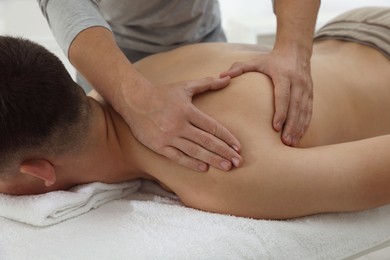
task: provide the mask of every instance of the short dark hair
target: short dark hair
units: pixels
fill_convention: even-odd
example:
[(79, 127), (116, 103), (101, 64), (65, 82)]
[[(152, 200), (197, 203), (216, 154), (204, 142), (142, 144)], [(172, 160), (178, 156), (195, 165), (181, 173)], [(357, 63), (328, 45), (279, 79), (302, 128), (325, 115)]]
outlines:
[(45, 154), (62, 153), (77, 145), (84, 133), (79, 128), (85, 126), (89, 108), (85, 94), (81, 88), (75, 83), (62, 63), (56, 56), (43, 47), (26, 39), (4, 36), (0, 36), (0, 170), (10, 167), (17, 160), (35, 159), (26, 157), (33, 156), (30, 152)]

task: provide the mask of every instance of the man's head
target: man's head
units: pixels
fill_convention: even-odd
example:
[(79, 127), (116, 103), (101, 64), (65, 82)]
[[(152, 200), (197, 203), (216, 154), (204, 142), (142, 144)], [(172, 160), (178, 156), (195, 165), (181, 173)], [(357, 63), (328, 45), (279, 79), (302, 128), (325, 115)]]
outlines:
[(89, 107), (85, 94), (79, 86), (74, 82), (61, 62), (57, 57), (41, 46), (25, 39), (4, 36), (0, 36), (0, 184), (11, 181), (19, 175), (29, 174), (44, 180), (48, 186), (54, 181), (50, 171), (50, 160), (46, 160), (60, 155), (77, 151), (84, 139), (88, 122)]

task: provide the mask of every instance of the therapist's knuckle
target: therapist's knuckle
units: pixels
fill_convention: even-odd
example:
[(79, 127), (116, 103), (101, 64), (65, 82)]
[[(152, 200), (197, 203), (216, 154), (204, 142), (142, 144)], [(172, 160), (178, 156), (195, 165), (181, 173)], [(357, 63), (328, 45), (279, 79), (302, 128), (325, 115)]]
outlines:
[(179, 163), (181, 162), (182, 156), (179, 151), (173, 150), (171, 150), (169, 154), (166, 156), (170, 159)]
[(201, 83), (203, 85), (208, 85), (216, 81), (216, 79), (212, 77), (208, 76), (209, 77), (205, 77), (201, 79), (199, 83)]
[(167, 139), (163, 138), (159, 138), (155, 140), (154, 141), (151, 145), (152, 150), (159, 152), (160, 152), (164, 149), (165, 145), (165, 140)]
[(163, 126), (160, 127), (160, 129), (162, 134), (162, 138), (160, 138), (161, 142), (163, 142), (166, 140), (168, 140), (177, 135), (181, 130), (181, 123), (179, 122), (171, 121), (173, 122), (168, 122)]
[(291, 108), (290, 108), (294, 114), (295, 115), (297, 111), (299, 111), (301, 104), (301, 100), (297, 99), (293, 99), (289, 102), (291, 103)]
[(213, 144), (213, 140), (210, 136), (206, 135), (204, 135), (200, 137), (200, 144), (204, 147), (209, 147)]
[(303, 106), (302, 110), (301, 108), (301, 114), (302, 112), (304, 116), (306, 116), (310, 114), (310, 106), (308, 105), (304, 105), (306, 106)]
[(180, 122), (183, 120), (184, 120), (189, 117), (195, 112), (193, 107), (189, 106), (183, 106), (177, 109), (180, 110), (180, 115), (177, 117), (181, 119), (181, 121), (176, 120), (175, 123), (175, 127), (177, 128), (181, 127), (182, 123)]
[[(294, 120), (287, 120), (285, 127), (287, 129), (288, 129), (289, 132), (295, 131), (295, 130), (297, 127), (297, 122)], [(295, 119), (297, 117), (295, 116), (291, 119)]]
[(286, 121), (287, 117), (287, 108), (283, 108), (285, 109), (278, 110), (276, 111), (275, 116), (277, 121), (280, 121), (284, 123)]
[(287, 89), (283, 89), (275, 93), (275, 97), (285, 103), (288, 103), (290, 98), (290, 91)]
[(209, 131), (208, 131), (211, 135), (215, 136), (218, 136), (220, 132), (219, 127), (217, 124), (218, 123), (212, 122), (209, 123), (209, 129), (208, 127)]
[(194, 144), (195, 145), (191, 145), (186, 148), (186, 154), (187, 154), (192, 157), (197, 158), (198, 158), (201, 152), (199, 147), (198, 146)]
[(282, 105), (281, 105), (277, 107), (276, 106), (275, 116), (276, 116), (278, 121), (283, 121), (283, 123), (286, 119), (288, 114), (288, 108), (287, 103)]
[(211, 155), (208, 159), (209, 164), (211, 165), (218, 166), (224, 161), (226, 160), (217, 155)]
[(243, 62), (234, 62), (232, 66), (232, 68), (239, 68), (243, 66)]
[(184, 166), (189, 167), (190, 163), (190, 158), (178, 149), (170, 147), (166, 149), (166, 154), (164, 154), (166, 157), (179, 164)]
[(204, 77), (203, 79), (208, 82), (210, 81), (214, 81), (216, 79), (210, 76), (206, 76), (208, 77)]
[(229, 159), (233, 157), (234, 155), (234, 154), (232, 149), (227, 147), (224, 147), (220, 149), (217, 152), (217, 154), (224, 158)]

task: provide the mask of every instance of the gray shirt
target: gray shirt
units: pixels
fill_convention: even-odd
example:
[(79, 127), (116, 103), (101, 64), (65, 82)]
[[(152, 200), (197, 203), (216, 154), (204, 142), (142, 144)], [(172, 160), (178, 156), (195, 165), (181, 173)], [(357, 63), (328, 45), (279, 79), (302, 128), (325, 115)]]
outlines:
[(153, 53), (168, 50), (186, 44), (198, 42), (219, 27), (221, 22), (219, 4), (217, 0), (95, 0), (37, 0), (43, 13), (47, 20), (56, 39), (67, 56), (69, 47), (75, 37), (83, 30), (95, 26), (102, 26), (111, 30), (114, 34), (118, 45), (122, 48), (127, 48), (138, 51)]

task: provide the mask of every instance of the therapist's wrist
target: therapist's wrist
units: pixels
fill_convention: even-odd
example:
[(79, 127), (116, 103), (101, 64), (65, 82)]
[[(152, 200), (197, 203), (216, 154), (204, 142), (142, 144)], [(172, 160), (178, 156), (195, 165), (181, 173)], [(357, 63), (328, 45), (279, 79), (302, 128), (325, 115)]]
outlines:
[(274, 47), (272, 51), (275, 53), (278, 53), (284, 56), (296, 57), (295, 58), (295, 59), (303, 61), (309, 63), (312, 55), (312, 44), (310, 43), (305, 43), (296, 42), (288, 44), (279, 43), (281, 44), (275, 43)]
[(148, 98), (155, 87), (152, 83), (148, 80), (132, 66), (130, 67), (126, 75), (122, 76), (119, 83), (114, 86), (111, 86), (110, 94), (111, 96), (109, 101), (112, 107), (128, 121), (129, 117), (132, 113), (143, 113), (138, 109), (145, 106), (145, 102), (148, 102)]

